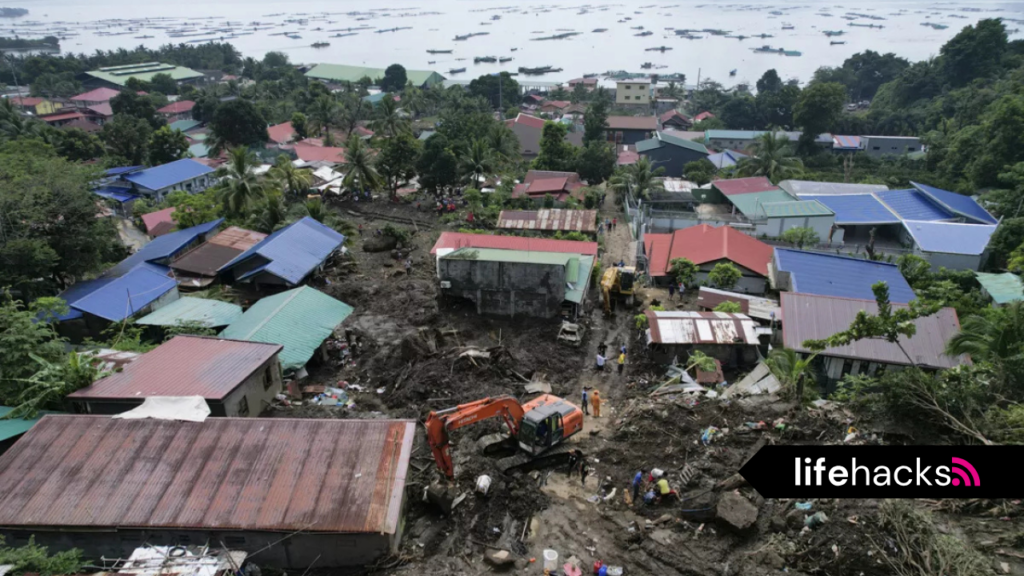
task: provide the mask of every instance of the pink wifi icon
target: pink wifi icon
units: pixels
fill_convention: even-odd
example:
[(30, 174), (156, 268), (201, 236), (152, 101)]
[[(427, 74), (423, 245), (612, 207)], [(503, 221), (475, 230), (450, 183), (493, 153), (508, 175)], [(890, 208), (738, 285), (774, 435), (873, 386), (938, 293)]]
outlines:
[[(956, 466), (951, 466), (951, 471), (961, 478), (952, 478), (952, 486), (959, 486), (962, 478), (964, 486), (972, 486), (971, 480), (973, 479), (973, 486), (979, 486), (980, 484), (980, 477), (974, 466), (962, 458), (956, 457), (952, 457), (952, 464), (962, 466), (965, 470)], [(967, 472), (970, 472), (969, 477)]]

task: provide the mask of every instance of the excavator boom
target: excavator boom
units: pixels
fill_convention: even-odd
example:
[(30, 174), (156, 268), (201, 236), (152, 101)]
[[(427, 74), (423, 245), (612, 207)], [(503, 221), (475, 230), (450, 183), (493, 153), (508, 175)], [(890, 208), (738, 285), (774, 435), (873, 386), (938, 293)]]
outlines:
[(473, 424), (485, 419), (501, 416), (513, 435), (517, 435), (525, 413), (523, 408), (517, 400), (509, 396), (488, 398), (436, 412), (431, 412), (425, 422), (428, 441), (439, 469), (449, 478), (454, 478), (454, 467), (451, 457), (449, 431)]

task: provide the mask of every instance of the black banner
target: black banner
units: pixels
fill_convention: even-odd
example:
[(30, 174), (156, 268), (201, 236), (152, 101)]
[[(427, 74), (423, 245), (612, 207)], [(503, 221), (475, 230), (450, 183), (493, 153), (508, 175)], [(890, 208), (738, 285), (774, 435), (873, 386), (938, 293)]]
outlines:
[(1024, 446), (785, 446), (764, 446), (741, 468), (740, 473), (762, 496), (769, 498), (1019, 498), (1024, 496), (1024, 485), (1015, 469), (1024, 459)]

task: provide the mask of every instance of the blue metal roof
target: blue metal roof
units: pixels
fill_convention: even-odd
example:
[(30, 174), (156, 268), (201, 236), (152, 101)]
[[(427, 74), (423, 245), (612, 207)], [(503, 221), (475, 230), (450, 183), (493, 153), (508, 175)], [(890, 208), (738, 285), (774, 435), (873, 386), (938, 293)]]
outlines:
[(190, 245), (200, 236), (215, 230), (225, 219), (221, 218), (216, 220), (186, 229), (177, 231), (157, 237), (107, 272), (104, 276), (119, 276), (126, 273), (141, 263), (163, 260), (172, 257)]
[(133, 166), (119, 167), (111, 168), (105, 171), (105, 176), (115, 176), (141, 170), (145, 167), (140, 165), (141, 166)]
[(876, 197), (880, 199), (883, 203), (903, 220), (936, 221), (955, 219), (952, 213), (948, 212), (937, 205), (921, 193), (914, 189), (904, 189), (902, 190), (892, 190), (875, 192)]
[(261, 271), (272, 274), (293, 285), (299, 284), (309, 273), (326, 260), (328, 256), (344, 242), (345, 237), (341, 234), (309, 217), (306, 217), (272, 234), (222, 267), (220, 271), (227, 270), (244, 261), (257, 256), (268, 261)]
[(170, 268), (148, 263), (143, 263), (123, 275), (105, 284), (72, 304), (76, 310), (103, 318), (110, 321), (120, 321), (130, 317), (170, 291), (176, 289), (177, 282), (169, 276)]
[(871, 194), (851, 194), (847, 195), (801, 195), (801, 200), (817, 200), (835, 212), (837, 225), (875, 224), (899, 224), (901, 221), (899, 217), (888, 209)]
[(999, 222), (971, 197), (922, 184), (911, 182), (912, 186), (951, 212), (984, 224), (995, 224)]
[(89, 295), (117, 279), (113, 277), (108, 277), (78, 282), (71, 286), (57, 296), (66, 302), (69, 306), (69, 312), (57, 318), (61, 322), (80, 318), (83, 316), (82, 312), (74, 308), (73, 304), (79, 300)]
[(731, 150), (727, 149), (722, 152), (716, 154), (712, 154), (707, 157), (718, 169), (735, 166), (741, 159), (749, 157), (747, 155)]
[(888, 284), (891, 303), (907, 303), (916, 298), (914, 292), (899, 271), (898, 267), (893, 264), (834, 255), (779, 248), (775, 248), (774, 258), (777, 269), (790, 274), (792, 292), (847, 298), (875, 300), (871, 287), (878, 281), (884, 281)]
[(122, 187), (105, 186), (94, 189), (93, 192), (99, 196), (117, 201), (117, 202), (124, 203), (137, 199), (141, 196), (131, 193), (130, 189)]
[(143, 188), (151, 190), (160, 190), (215, 171), (211, 168), (192, 159), (183, 159), (166, 164), (150, 168), (127, 175), (125, 179)]
[(913, 237), (921, 251), (968, 255), (980, 255), (985, 251), (992, 235), (996, 229), (996, 225), (914, 221), (909, 220), (904, 222), (904, 226)]

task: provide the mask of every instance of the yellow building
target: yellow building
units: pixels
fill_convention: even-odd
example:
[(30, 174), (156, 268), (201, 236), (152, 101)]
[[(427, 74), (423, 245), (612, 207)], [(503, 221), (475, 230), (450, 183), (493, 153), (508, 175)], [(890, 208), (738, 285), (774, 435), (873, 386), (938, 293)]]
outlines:
[(616, 84), (616, 105), (632, 105), (649, 106), (651, 101), (651, 83), (649, 79), (638, 80), (618, 81)]

